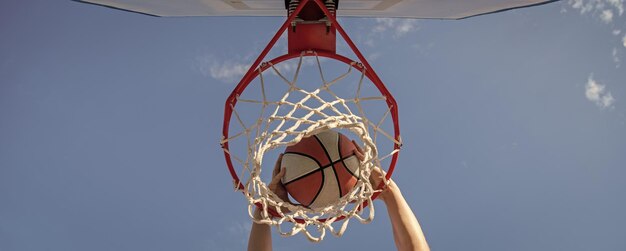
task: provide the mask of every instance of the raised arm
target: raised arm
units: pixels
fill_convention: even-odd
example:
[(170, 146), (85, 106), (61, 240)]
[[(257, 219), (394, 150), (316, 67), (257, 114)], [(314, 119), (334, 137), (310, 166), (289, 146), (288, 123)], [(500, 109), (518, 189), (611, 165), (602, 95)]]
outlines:
[(415, 250), (423, 251), (430, 250), (420, 225), (416, 217), (408, 204), (402, 195), (399, 189), (393, 180), (390, 180), (384, 192), (378, 197), (385, 202), (392, 226), (393, 230), (394, 239), (397, 249), (402, 251)]
[[(272, 243), (271, 230), (269, 225), (265, 224), (260, 224), (253, 221), (248, 243), (248, 251), (272, 251)], [(273, 172), (273, 176), (272, 181), (268, 184), (268, 188), (277, 195), (284, 201), (289, 202), (288, 194), (286, 190), (280, 181), (285, 173), (285, 169), (280, 167), (283, 155), (281, 154), (278, 159), (275, 165)], [(261, 210), (258, 208), (256, 208), (253, 216), (257, 219), (261, 219)]]
[[(393, 180), (389, 180), (387, 185), (378, 197), (385, 203), (392, 226), (393, 234), (397, 250), (402, 251), (426, 251), (430, 250), (420, 225), (412, 210), (404, 198), (399, 188)], [(384, 173), (381, 169), (377, 168), (371, 173), (370, 181), (375, 188), (384, 180)], [(356, 154), (359, 159), (364, 160), (363, 150), (354, 142), (357, 148)]]
[[(265, 224), (260, 224), (253, 221), (248, 243), (248, 251), (272, 251), (272, 245), (271, 230), (269, 225)], [(254, 217), (259, 218), (261, 217), (260, 213), (260, 209), (256, 208), (254, 212)]]

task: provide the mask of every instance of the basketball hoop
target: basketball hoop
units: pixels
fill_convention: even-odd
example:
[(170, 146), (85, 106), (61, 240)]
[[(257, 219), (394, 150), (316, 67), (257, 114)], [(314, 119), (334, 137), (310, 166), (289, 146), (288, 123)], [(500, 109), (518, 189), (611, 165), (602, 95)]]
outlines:
[[(327, 230), (340, 237), (346, 229), (350, 218), (355, 218), (364, 223), (370, 222), (374, 216), (372, 200), (376, 198), (384, 184), (374, 189), (368, 180), (374, 168), (383, 168), (383, 161), (388, 161), (386, 180), (392, 175), (401, 144), (398, 121), (397, 104), (382, 82), (336, 20), (334, 14), (334, 1), (330, 0), (326, 5), (319, 0), (301, 0), (296, 8), (289, 9), (290, 15), (226, 100), (222, 144), (228, 167), (237, 190), (241, 190), (248, 200), (248, 210), (251, 217), (257, 222), (276, 226), (282, 236), (291, 236), (303, 231), (309, 240), (317, 242), (323, 239)], [(298, 143), (301, 139), (329, 129), (344, 130), (357, 137), (364, 146), (365, 158), (361, 163), (359, 174), (360, 179), (351, 191), (332, 205), (314, 209), (288, 203), (277, 197), (261, 179), (264, 155), (273, 150)], [(263, 63), (262, 62), (284, 31), (288, 31), (288, 53)], [(303, 88), (299, 78), (304, 68), (313, 65), (319, 72), (319, 85), (311, 88)], [(330, 81), (326, 80), (322, 64), (325, 58), (347, 66), (346, 71)], [(354, 61), (335, 52), (335, 32), (342, 36), (359, 61)], [(266, 89), (270, 77), (274, 77), (279, 84), (286, 86), (286, 90), (274, 99), (270, 98)], [(368, 116), (368, 111), (377, 109), (366, 108), (364, 103), (377, 101), (384, 112), (375, 121)], [(331, 89), (347, 81), (355, 87), (352, 95), (340, 95)], [(296, 60), (294, 76), (289, 79), (279, 65)], [(260, 90), (260, 95), (248, 99), (245, 92), (253, 81)], [(238, 109), (238, 103), (259, 106), (259, 114), (250, 115), (250, 109)], [(255, 206), (261, 209), (261, 220), (251, 216)], [(364, 96), (366, 87), (378, 91), (376, 96)], [(387, 140), (387, 153), (380, 152), (380, 141)], [(314, 63), (304, 66), (304, 58), (314, 58)], [(237, 153), (233, 148), (237, 139), (242, 139), (238, 146), (241, 150)], [(336, 228), (333, 223), (344, 220), (340, 227)], [(290, 230), (282, 231), (286, 224)], [(314, 235), (311, 228), (319, 233)]]
[[(226, 161), (236, 189), (242, 191), (248, 201), (248, 210), (252, 218), (252, 210), (255, 206), (261, 208), (262, 219), (253, 219), (257, 222), (275, 225), (281, 234), (289, 236), (303, 231), (311, 241), (321, 241), (327, 229), (339, 237), (345, 230), (349, 219), (354, 217), (363, 222), (370, 222), (374, 215), (372, 200), (376, 198), (384, 184), (374, 190), (367, 180), (374, 169), (387, 167), (385, 178), (389, 179), (393, 173), (401, 143), (396, 102), (372, 68), (336, 20), (338, 0), (284, 0), (288, 17), (233, 91), (226, 101), (221, 145), (224, 151)], [(295, 144), (301, 139), (327, 129), (347, 130), (357, 137), (364, 146), (366, 156), (360, 167), (359, 180), (352, 190), (333, 205), (319, 209), (312, 209), (287, 203), (271, 192), (261, 178), (263, 158), (274, 149)], [(351, 7), (341, 12), (342, 16), (362, 17), (460, 19), (519, 8), (534, 6), (549, 3), (556, 0), (504, 0), (456, 1), (452, 4), (446, 1), (381, 0), (373, 4), (363, 4), (359, 1), (352, 1)], [(285, 16), (281, 0), (229, 1), (168, 0), (78, 0), (84, 2), (155, 16)], [(315, 58), (321, 81), (316, 88), (302, 88), (302, 82), (297, 81), (305, 58)], [(320, 58), (325, 58), (348, 65), (347, 71), (330, 81), (325, 80)], [(267, 54), (284, 32), (288, 32), (288, 53), (263, 63)], [(338, 32), (355, 55), (355, 60), (336, 54), (336, 36)], [(353, 95), (339, 95), (331, 88), (339, 85), (350, 86), (349, 75), (358, 73)], [(288, 81), (279, 67), (291, 60), (298, 60), (293, 79)], [(288, 87), (284, 92), (266, 92), (266, 85), (271, 82), (285, 83)], [(382, 101), (383, 113), (378, 119), (372, 119), (377, 107), (365, 107), (367, 102)], [(246, 98), (247, 92), (256, 80), (261, 94), (256, 97)], [(250, 112), (242, 104), (252, 104), (258, 106), (260, 111), (249, 120)], [(319, 235), (313, 237), (308, 226), (317, 227)], [(336, 231), (332, 224), (344, 219), (340, 228)], [(292, 224), (290, 231), (283, 232), (280, 226)], [(367, 95), (366, 87), (375, 89), (375, 95)], [(368, 217), (361, 217), (366, 209), (370, 209)], [(268, 76), (277, 77), (278, 81), (268, 81)], [(270, 93), (279, 94), (276, 98), (269, 98)], [(289, 112), (281, 113), (281, 108), (289, 108)], [(270, 114), (264, 113), (272, 108), (274, 112)], [(387, 139), (386, 145), (380, 142)]]

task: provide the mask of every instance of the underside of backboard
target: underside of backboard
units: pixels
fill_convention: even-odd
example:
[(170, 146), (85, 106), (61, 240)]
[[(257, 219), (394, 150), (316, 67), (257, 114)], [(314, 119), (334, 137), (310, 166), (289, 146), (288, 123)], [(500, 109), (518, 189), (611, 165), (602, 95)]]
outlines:
[[(341, 17), (387, 17), (433, 19), (459, 19), (518, 8), (533, 6), (556, 1), (557, 0), (340, 0), (337, 13)], [(100, 5), (123, 10), (157, 16), (170, 17), (193, 16), (286, 16), (285, 0), (145, 0), (78, 0), (78, 1)]]

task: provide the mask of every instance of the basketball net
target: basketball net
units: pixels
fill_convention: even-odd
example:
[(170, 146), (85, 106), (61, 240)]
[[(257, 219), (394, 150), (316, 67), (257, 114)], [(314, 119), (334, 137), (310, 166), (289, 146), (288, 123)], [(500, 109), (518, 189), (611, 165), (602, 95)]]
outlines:
[[(391, 177), (401, 143), (397, 121), (397, 107), (392, 97), (359, 52), (354, 51), (363, 63), (356, 62), (332, 52), (322, 51), (302, 51), (298, 53), (291, 53), (266, 62), (260, 63), (282, 32), (294, 18), (308, 0), (304, 0), (286, 22), (247, 73), (228, 99), (226, 103), (223, 138), (221, 142), (236, 190), (242, 191), (248, 202), (248, 213), (256, 223), (274, 225), (282, 236), (292, 236), (303, 232), (311, 242), (320, 242), (329, 230), (334, 236), (341, 236), (347, 228), (350, 219), (354, 218), (363, 223), (370, 223), (375, 213), (372, 201), (380, 192), (384, 182), (375, 188), (368, 182), (374, 168), (384, 169), (381, 162), (389, 157), (390, 162), (385, 180)], [(358, 171), (358, 180), (355, 186), (345, 195), (332, 204), (319, 208), (309, 208), (284, 201), (271, 191), (261, 177), (264, 156), (273, 149), (281, 150), (297, 143), (302, 139), (330, 129), (349, 131), (362, 142), (365, 156)], [(299, 81), (305, 57), (313, 57), (319, 76), (319, 86), (315, 88), (302, 88)], [(347, 65), (347, 70), (334, 79), (326, 80), (324, 74), (320, 57), (325, 57), (340, 61)], [(352, 97), (339, 96), (331, 90), (332, 86), (339, 85), (352, 74), (358, 74), (356, 93)], [(276, 99), (271, 99), (266, 90), (268, 72), (277, 81), (287, 86), (286, 91)], [(363, 102), (376, 101), (386, 104), (384, 114), (377, 120), (369, 120)], [(246, 99), (241, 93), (255, 79), (261, 94), (258, 99)], [(281, 69), (280, 63), (290, 59), (298, 60), (292, 77), (288, 77)], [(380, 96), (363, 96), (362, 92), (366, 78), (370, 80), (379, 91)], [(236, 103), (258, 106), (260, 111), (254, 118), (243, 118), (250, 115), (249, 109), (240, 110)], [(377, 144), (382, 137), (393, 145), (388, 153), (380, 153)], [(245, 144), (245, 153), (234, 152), (228, 144)], [(388, 133), (383, 126), (390, 117), (392, 121), (391, 129), (395, 133)], [(332, 15), (331, 20), (345, 39), (344, 33)], [(255, 208), (260, 208), (261, 218), (254, 218), (253, 212)], [(321, 6), (320, 0), (309, 0)], [(269, 160), (269, 166), (273, 167), (274, 160)], [(234, 114), (234, 125), (229, 125)], [(347, 42), (353, 47), (352, 41)]]

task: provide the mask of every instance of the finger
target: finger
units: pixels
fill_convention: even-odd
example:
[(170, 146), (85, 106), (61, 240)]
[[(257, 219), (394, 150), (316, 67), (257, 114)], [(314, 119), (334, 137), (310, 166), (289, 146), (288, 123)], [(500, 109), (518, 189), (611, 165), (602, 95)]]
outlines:
[(278, 173), (273, 177), (271, 182), (269, 183), (272, 184), (278, 184), (282, 178), (285, 174), (286, 172), (286, 168), (284, 167), (282, 167)]
[(379, 176), (380, 177), (386, 177), (386, 170), (385, 172), (382, 168), (378, 167), (376, 167), (372, 170), (372, 174), (375, 174)]
[(279, 179), (283, 177), (284, 176), (286, 172), (286, 168), (284, 167), (280, 168), (279, 174), (278, 172), (275, 177), (275, 178), (279, 178)]
[(284, 153), (281, 153), (277, 159), (272, 175), (273, 176), (275, 176), (279, 173), (282, 160)]
[(357, 151), (359, 152), (363, 155), (364, 155), (364, 151), (363, 150), (360, 146), (355, 140), (352, 140), (353, 143), (356, 148)]
[(364, 161), (365, 157), (363, 152), (359, 145), (357, 144), (355, 140), (352, 140), (352, 142), (355, 147), (354, 153), (360, 161)]
[(356, 156), (360, 161), (364, 161), (365, 157), (362, 153), (355, 149), (354, 151), (353, 151)]
[(365, 157), (365, 155), (362, 149), (359, 145), (355, 140), (352, 140), (352, 144), (353, 143), (355, 147), (355, 151), (354, 152), (357, 157), (360, 161), (364, 161)]

